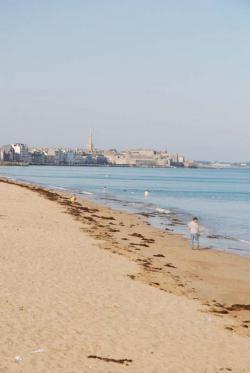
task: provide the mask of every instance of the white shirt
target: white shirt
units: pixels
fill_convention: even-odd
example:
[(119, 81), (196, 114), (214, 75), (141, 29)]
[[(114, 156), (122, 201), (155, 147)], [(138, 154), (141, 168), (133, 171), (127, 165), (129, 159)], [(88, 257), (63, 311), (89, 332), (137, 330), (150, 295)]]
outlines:
[(199, 234), (199, 226), (197, 222), (193, 221), (191, 221), (188, 225), (189, 231), (190, 229), (191, 234)]

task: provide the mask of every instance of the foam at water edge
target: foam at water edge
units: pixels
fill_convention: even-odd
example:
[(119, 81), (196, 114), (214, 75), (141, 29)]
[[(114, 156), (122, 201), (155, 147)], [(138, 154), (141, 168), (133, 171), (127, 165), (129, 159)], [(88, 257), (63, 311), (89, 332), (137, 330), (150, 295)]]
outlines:
[(250, 241), (245, 240), (243, 239), (239, 239), (240, 242), (250, 244)]
[(170, 210), (161, 208), (156, 208), (155, 210), (161, 213), (169, 214), (172, 212)]
[(82, 194), (89, 195), (93, 195), (93, 193), (92, 192), (84, 191), (79, 192)]
[(67, 190), (67, 189), (62, 187), (49, 185), (49, 189), (50, 188), (61, 190)]

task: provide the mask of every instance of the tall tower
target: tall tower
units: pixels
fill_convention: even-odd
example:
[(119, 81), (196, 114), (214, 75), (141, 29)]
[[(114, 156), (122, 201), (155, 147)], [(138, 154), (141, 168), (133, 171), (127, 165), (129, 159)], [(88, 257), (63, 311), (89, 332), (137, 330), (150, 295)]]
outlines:
[(87, 148), (90, 153), (93, 153), (94, 152), (93, 139), (92, 131), (91, 129), (89, 136)]

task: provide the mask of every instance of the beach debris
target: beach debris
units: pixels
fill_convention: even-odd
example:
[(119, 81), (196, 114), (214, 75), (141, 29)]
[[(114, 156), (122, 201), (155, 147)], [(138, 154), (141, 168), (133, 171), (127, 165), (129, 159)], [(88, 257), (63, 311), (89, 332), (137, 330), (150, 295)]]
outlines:
[[(221, 304), (217, 302), (212, 307), (209, 312), (213, 313), (217, 315), (227, 315), (231, 313), (231, 312), (250, 311), (250, 304), (234, 304), (230, 306), (227, 306), (223, 304)], [(249, 328), (243, 320), (243, 324), (241, 326), (247, 329)], [(235, 314), (233, 317), (237, 317)], [(210, 304), (206, 304), (209, 306), (210, 306)]]
[(95, 355), (89, 355), (88, 358), (91, 359), (96, 359), (101, 360), (107, 362), (111, 362), (115, 363), (129, 365), (127, 364), (132, 363), (133, 360), (131, 359), (126, 359), (128, 358), (122, 359), (118, 359), (103, 357)]
[(166, 267), (175, 268), (176, 270), (177, 266), (176, 268), (172, 263), (166, 263), (165, 265)]
[[(25, 353), (25, 355), (28, 355), (29, 353), (32, 354), (42, 353), (46, 352), (46, 349), (42, 348), (38, 348), (38, 349), (33, 350), (28, 353), (28, 352)], [(14, 359), (16, 363), (21, 363), (24, 359), (25, 358), (20, 355), (15, 356), (15, 359)]]
[(229, 307), (227, 307), (227, 310), (232, 311), (237, 311), (246, 310), (250, 311), (250, 304), (234, 304)]
[(225, 329), (230, 331), (234, 331), (233, 327), (227, 326), (226, 325)]
[(144, 236), (139, 233), (135, 233), (137, 232), (130, 234), (130, 236), (136, 237), (144, 239)]
[(101, 219), (110, 220), (115, 220), (115, 218), (111, 216), (106, 216), (92, 215), (93, 216)]
[(149, 247), (149, 245), (145, 243), (130, 243), (130, 246), (136, 246)]
[(15, 361), (16, 363), (20, 363), (24, 360), (23, 359), (20, 355), (16, 355), (18, 356), (15, 356)]
[(130, 235), (130, 236), (140, 238), (145, 242), (143, 243), (154, 243), (155, 241), (155, 240), (150, 238), (146, 238), (142, 235), (139, 233), (133, 233), (131, 234)]
[(71, 203), (75, 203), (77, 200), (76, 195), (75, 194), (71, 196), (70, 201)]
[(31, 354), (37, 353), (41, 353), (46, 352), (46, 350), (42, 348), (41, 348), (31, 351)]
[(130, 277), (133, 281), (135, 279), (135, 275), (128, 275), (128, 277)]

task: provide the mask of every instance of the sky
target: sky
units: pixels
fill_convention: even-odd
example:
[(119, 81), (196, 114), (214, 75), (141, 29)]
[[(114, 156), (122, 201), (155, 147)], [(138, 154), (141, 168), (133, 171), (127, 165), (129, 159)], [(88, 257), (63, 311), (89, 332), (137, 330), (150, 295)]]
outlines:
[(85, 147), (90, 129), (94, 130), (94, 146), (104, 149), (153, 148), (182, 153), (189, 159), (203, 160), (250, 161), (250, 1), (246, 0), (115, 0), (42, 0), (0, 0), (0, 144), (22, 142), (30, 145), (45, 146)]

